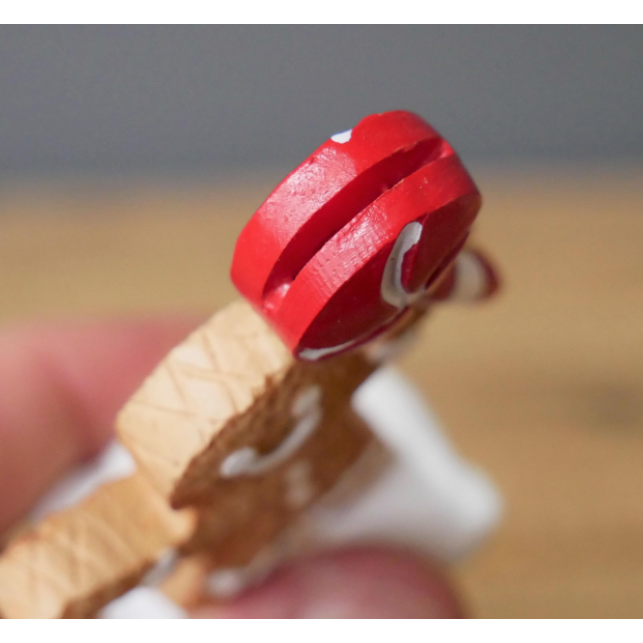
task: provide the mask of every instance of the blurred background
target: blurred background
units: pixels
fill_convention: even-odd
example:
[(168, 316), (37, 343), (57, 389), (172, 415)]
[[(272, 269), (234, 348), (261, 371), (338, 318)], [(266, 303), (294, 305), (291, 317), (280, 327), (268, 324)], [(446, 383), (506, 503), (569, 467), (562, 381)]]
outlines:
[(108, 315), (177, 309), (211, 310), (236, 296), (227, 276), (235, 237), (275, 183), (331, 134), (348, 129), (368, 113), (400, 108), (420, 113), (458, 149), (480, 186), (486, 201), (476, 232), (478, 241), (495, 256), (504, 274), (505, 290), (497, 300), (479, 309), (443, 310), (428, 325), (419, 348), (401, 361), (401, 367), (419, 384), (445, 422), (458, 448), (494, 478), (507, 499), (507, 514), (497, 534), (471, 558), (452, 571), (473, 613), (480, 616), (643, 616), (643, 469), (643, 172), (643, 28), (636, 26), (481, 27), (397, 26), (18, 27), (0, 26), (0, 322), (10, 323), (33, 317)]
[(278, 166), (290, 168), (334, 132), (346, 130), (366, 114), (400, 108), (416, 110), (429, 119), (470, 162), (638, 160), (643, 154), (643, 76), (639, 65), (643, 56), (643, 41), (641, 27), (556, 27), (240, 26), (4, 27), (0, 32), (0, 170), (3, 174), (96, 172), (121, 175), (137, 172), (198, 173)]

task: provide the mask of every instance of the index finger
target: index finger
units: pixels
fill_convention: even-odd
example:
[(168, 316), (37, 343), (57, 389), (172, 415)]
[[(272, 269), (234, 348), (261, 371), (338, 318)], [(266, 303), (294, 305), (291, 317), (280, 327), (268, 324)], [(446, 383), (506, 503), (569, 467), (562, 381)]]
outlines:
[(0, 533), (30, 508), (42, 493), (75, 464), (96, 454), (112, 436), (114, 417), (120, 407), (163, 356), (197, 324), (197, 319), (180, 315), (126, 321), (78, 322), (33, 325), (0, 331)]

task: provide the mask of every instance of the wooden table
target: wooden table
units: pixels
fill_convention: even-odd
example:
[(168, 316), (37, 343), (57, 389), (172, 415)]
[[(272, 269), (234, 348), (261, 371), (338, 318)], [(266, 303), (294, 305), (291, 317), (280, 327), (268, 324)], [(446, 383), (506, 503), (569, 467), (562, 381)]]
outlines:
[[(493, 251), (505, 274), (506, 287), (500, 299), (484, 308), (443, 310), (428, 326), (420, 346), (402, 361), (403, 367), (431, 399), (461, 451), (491, 474), (506, 496), (506, 515), (498, 533), (471, 559), (457, 566), (454, 573), (474, 615), (502, 617), (643, 616), (643, 251), (643, 183), (640, 173), (556, 172), (512, 172), (480, 179), (486, 202), (477, 233), (481, 242)], [(227, 276), (235, 237), (274, 181), (261, 177), (245, 177), (211, 184), (182, 182), (80, 183), (41, 183), (0, 190), (0, 322), (36, 316), (97, 315), (172, 309), (212, 310), (236, 296)]]

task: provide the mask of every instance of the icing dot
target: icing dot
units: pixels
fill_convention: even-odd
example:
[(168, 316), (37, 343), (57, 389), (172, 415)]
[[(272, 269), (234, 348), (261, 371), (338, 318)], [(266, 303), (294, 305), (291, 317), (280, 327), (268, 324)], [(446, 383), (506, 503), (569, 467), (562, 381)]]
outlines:
[(298, 394), (294, 401), (292, 409), (292, 414), (298, 418), (304, 415), (312, 412), (319, 407), (322, 393), (320, 385), (312, 385)]
[(232, 597), (238, 594), (246, 587), (247, 583), (245, 576), (242, 569), (221, 569), (209, 575), (206, 581), (206, 592), (213, 596), (224, 598)]
[(314, 498), (314, 488), (312, 482), (312, 472), (310, 464), (305, 461), (300, 461), (292, 465), (285, 474), (286, 492), (285, 498), (288, 505), (294, 509), (298, 509), (307, 504)]
[(257, 452), (252, 447), (246, 447), (232, 453), (227, 457), (225, 459), (221, 465), (220, 472), (223, 477), (233, 477), (246, 472), (252, 465), (257, 458)]
[(331, 136), (331, 140), (337, 143), (343, 144), (347, 142), (351, 139), (352, 133), (352, 128), (343, 132), (335, 134)]

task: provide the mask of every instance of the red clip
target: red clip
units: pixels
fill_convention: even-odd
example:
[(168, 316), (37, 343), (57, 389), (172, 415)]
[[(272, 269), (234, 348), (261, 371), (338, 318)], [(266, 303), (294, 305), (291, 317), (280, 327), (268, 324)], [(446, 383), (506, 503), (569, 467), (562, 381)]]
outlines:
[(420, 117), (404, 110), (364, 117), (353, 129), (330, 138), (279, 184), (245, 227), (237, 241), (232, 267), (232, 280), (240, 291), (275, 329), (297, 358), (314, 360), (344, 352), (372, 338), (395, 322), (411, 303), (439, 279), (462, 246), (482, 202), (479, 191), (450, 145)]

